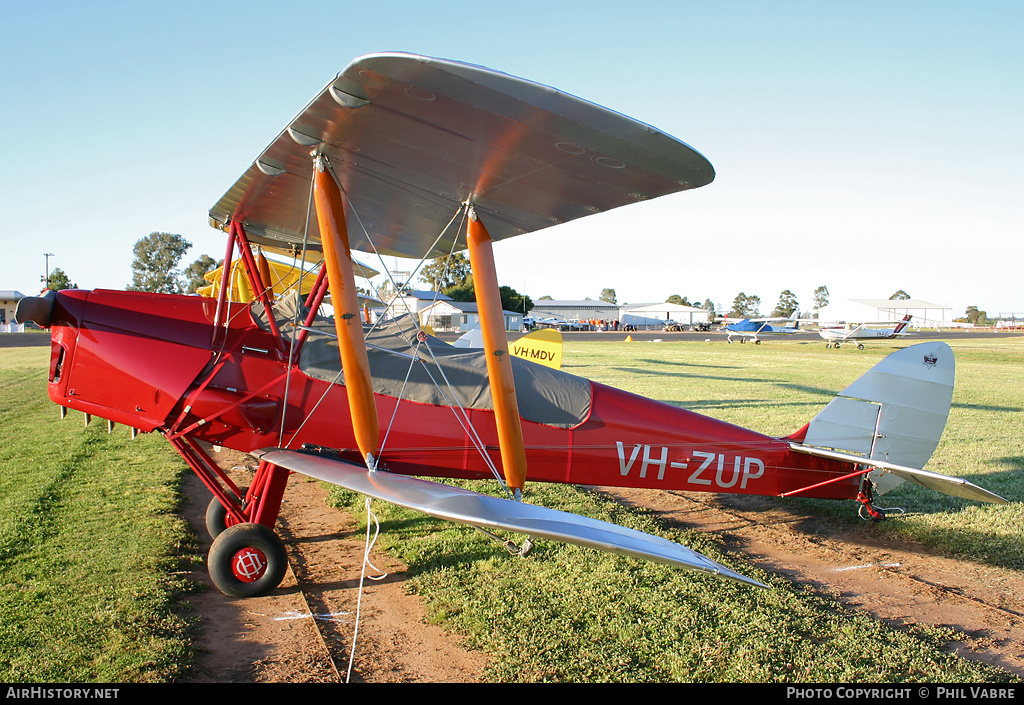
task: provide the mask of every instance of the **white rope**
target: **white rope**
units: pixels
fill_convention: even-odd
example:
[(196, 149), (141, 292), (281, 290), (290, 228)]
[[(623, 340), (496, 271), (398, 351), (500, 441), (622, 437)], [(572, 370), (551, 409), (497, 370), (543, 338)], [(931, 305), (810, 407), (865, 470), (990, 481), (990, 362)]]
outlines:
[[(360, 578), (355, 622), (349, 662), (346, 678), (346, 682), (350, 681), (354, 663), (361, 613), (361, 605), (364, 583), (364, 579), (381, 580), (389, 575), (372, 564), (369, 557), (378, 536), (380, 528), (378, 519), (371, 509), (371, 499), (367, 496), (365, 499), (367, 530)], [(366, 576), (366, 570), (367, 565), (380, 574), (376, 576)], [(371, 518), (374, 528), (372, 541), (370, 537)]]

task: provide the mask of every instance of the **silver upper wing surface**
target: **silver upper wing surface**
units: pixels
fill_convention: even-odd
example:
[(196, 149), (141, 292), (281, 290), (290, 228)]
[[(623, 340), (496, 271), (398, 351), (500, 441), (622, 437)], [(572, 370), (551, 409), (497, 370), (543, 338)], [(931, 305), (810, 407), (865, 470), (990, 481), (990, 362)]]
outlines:
[[(406, 54), (374, 54), (357, 59), (332, 81), (288, 125), (209, 212), (212, 225), (224, 228), (231, 221), (242, 222), (252, 243), (289, 251), (304, 242), (314, 150), (326, 154), (347, 197), (350, 245), (355, 249), (396, 256), (433, 257), (447, 253), (458, 233), (452, 227), (438, 240), (463, 203), (472, 201), (494, 240), (501, 240), (618, 207), (711, 183), (716, 173), (706, 158), (684, 143), (641, 122), (554, 89), (482, 67)], [(310, 217), (308, 239), (312, 250), (320, 249), (316, 217)]]

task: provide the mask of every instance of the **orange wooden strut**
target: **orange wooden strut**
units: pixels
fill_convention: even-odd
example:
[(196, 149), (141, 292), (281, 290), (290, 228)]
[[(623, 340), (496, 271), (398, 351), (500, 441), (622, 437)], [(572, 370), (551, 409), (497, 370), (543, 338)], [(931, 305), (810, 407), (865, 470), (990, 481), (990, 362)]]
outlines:
[(263, 288), (267, 292), (269, 299), (273, 300), (274, 296), (274, 290), (270, 266), (268, 261), (262, 252), (257, 261)]
[(504, 319), (492, 250), (492, 239), (472, 207), (469, 211), (467, 241), (484, 346), (489, 380), (495, 415), (504, 475), (509, 486), (522, 491), (526, 480), (527, 467), (523, 436), (505, 330)]
[(373, 470), (373, 457), (377, 452), (380, 432), (361, 320), (341, 191), (322, 157), (317, 157), (314, 172), (314, 198), (330, 292), (335, 313), (334, 318), (344, 378), (357, 446), (368, 466)]

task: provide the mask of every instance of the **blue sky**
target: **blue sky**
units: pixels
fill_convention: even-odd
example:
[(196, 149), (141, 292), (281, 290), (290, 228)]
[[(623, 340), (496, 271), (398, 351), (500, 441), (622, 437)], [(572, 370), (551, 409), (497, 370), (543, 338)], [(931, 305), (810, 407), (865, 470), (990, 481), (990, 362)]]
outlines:
[(955, 310), (974, 304), (990, 313), (1024, 312), (1024, 289), (1018, 282), (1024, 247), (1024, 5), (1018, 2), (650, 2), (637, 4), (559, 1), (502, 3), (432, 2), (10, 2), (0, 2), (0, 88), (4, 162), (0, 175), (0, 288), (37, 293), (47, 253), (82, 288), (123, 288), (131, 279), (132, 244), (154, 230), (180, 233), (195, 245), (182, 265), (204, 253), (222, 257), (223, 237), (207, 225), (206, 212), (305, 103), (354, 57), (378, 51), (405, 51), (475, 63), (544, 83), (652, 124), (692, 145), (710, 159), (719, 176), (706, 187), (498, 243), (499, 279), (532, 297), (597, 298), (605, 286), (616, 289), (620, 302), (657, 302), (675, 293), (728, 307), (738, 292), (758, 295), (767, 314), (786, 288), (808, 309), (815, 286), (827, 285), (833, 298), (886, 298), (898, 289)]

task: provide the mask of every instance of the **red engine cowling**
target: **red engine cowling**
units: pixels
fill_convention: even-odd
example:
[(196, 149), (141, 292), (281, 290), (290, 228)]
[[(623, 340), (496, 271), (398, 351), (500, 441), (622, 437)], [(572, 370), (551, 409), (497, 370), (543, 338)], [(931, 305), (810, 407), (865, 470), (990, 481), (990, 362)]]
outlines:
[(211, 359), (212, 305), (216, 303), (210, 299), (138, 292), (67, 290), (57, 293), (51, 317), (51, 353), (49, 396), (55, 403), (147, 431), (161, 426), (184, 392)]

